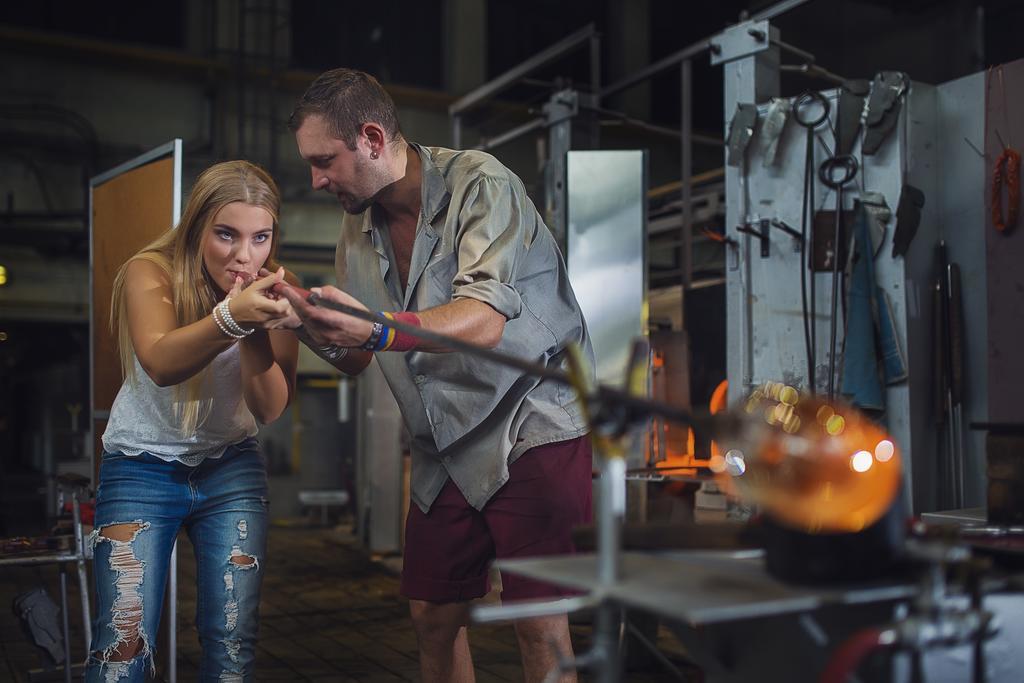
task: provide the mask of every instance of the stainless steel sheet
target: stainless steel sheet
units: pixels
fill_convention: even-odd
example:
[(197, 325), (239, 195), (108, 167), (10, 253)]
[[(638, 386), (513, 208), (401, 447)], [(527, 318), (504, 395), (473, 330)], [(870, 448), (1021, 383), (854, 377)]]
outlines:
[(597, 560), (592, 554), (503, 561), (498, 563), (499, 569), (530, 578), (595, 593), (595, 597), (611, 600), (693, 626), (800, 612), (838, 604), (852, 605), (906, 598), (913, 594), (915, 586), (909, 583), (879, 582), (823, 587), (794, 586), (777, 580), (765, 572), (762, 551), (690, 551), (658, 554), (624, 552), (621, 579), (611, 585), (602, 585), (597, 576)]

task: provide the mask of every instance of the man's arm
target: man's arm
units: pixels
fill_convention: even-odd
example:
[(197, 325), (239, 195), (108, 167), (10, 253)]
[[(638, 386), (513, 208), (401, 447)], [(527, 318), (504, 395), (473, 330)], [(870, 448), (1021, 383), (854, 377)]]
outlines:
[[(304, 291), (289, 286), (281, 291), (289, 301), (302, 324), (300, 338), (320, 356), (346, 373), (352, 374), (350, 368), (357, 373), (368, 364), (371, 353), (360, 349), (373, 334), (373, 323), (340, 312), (310, 304)], [(424, 329), (492, 349), (500, 342), (507, 318), (488, 305), (475, 299), (459, 298), (453, 302), (415, 313), (419, 326)], [(347, 293), (334, 287), (328, 286), (312, 290), (324, 300), (347, 305), (358, 309), (367, 310), (363, 304)], [(442, 345), (428, 340), (417, 340), (415, 349), (430, 352), (447, 352), (451, 350)]]
[(351, 376), (357, 375), (363, 371), (369, 363), (372, 354), (356, 348), (343, 347), (329, 343), (319, 343), (314, 340), (303, 324), (293, 330), (297, 338), (314, 352), (317, 356), (344, 373)]

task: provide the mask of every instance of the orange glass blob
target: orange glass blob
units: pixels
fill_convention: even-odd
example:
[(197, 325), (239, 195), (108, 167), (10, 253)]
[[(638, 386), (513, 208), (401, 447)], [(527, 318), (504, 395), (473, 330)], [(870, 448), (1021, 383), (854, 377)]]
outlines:
[(726, 490), (759, 507), (776, 521), (792, 528), (812, 533), (857, 532), (872, 524), (888, 511), (898, 495), (901, 484), (901, 456), (899, 448), (881, 427), (850, 406), (800, 394), (793, 388), (780, 383), (765, 383), (737, 408), (742, 415), (738, 427), (716, 438), (724, 453), (716, 468), (718, 480)]

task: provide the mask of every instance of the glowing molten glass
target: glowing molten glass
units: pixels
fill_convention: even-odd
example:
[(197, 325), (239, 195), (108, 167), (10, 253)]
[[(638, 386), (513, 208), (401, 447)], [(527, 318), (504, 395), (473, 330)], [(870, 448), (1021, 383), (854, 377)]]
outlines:
[(857, 532), (876, 521), (892, 506), (901, 486), (901, 456), (898, 448), (881, 427), (851, 407), (800, 394), (794, 388), (778, 383), (768, 383), (755, 390), (739, 410), (744, 416), (739, 428), (717, 438), (726, 454), (712, 460), (711, 467), (724, 487), (749, 502), (756, 504), (780, 524), (811, 533)]

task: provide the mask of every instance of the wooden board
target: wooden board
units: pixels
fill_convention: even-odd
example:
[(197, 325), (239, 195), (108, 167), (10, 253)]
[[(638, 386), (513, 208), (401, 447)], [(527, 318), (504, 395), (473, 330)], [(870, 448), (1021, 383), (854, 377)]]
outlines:
[[(92, 387), (93, 425), (97, 445), (106, 423), (106, 413), (110, 408), (123, 380), (119, 360), (115, 335), (110, 332), (110, 300), (113, 281), (121, 265), (143, 247), (172, 226), (175, 183), (173, 156), (166, 156), (130, 169), (92, 188), (91, 268), (92, 332), (91, 344), (93, 371)], [(99, 462), (97, 449), (94, 458), (94, 466)]]

